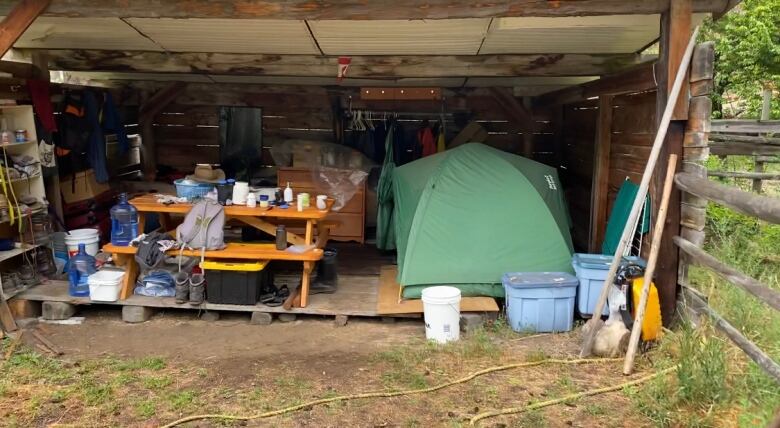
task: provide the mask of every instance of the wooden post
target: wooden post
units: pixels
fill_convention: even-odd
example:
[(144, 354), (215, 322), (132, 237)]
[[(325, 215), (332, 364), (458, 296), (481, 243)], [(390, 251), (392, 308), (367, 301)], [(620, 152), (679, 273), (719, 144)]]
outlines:
[[(528, 129), (523, 130), (523, 149), (522, 147), (523, 156), (533, 160), (534, 148), (534, 124), (533, 119), (529, 125)], [(532, 102), (531, 97), (525, 96), (522, 100), (522, 104), (526, 111), (530, 112), (532, 107)]]
[[(768, 121), (771, 117), (771, 106), (772, 90), (768, 88), (764, 88), (762, 96), (762, 102), (761, 121)], [(763, 173), (765, 164), (761, 156), (754, 156), (754, 173)], [(753, 179), (752, 188), (755, 193), (762, 193), (762, 179)]]
[[(713, 88), (714, 66), (714, 42), (707, 42), (696, 45), (691, 64), (690, 79), (693, 96), (690, 101), (689, 114), (683, 145), (683, 171), (706, 180), (707, 170), (705, 165), (706, 155), (709, 151), (710, 119), (712, 112), (712, 105), (710, 97)], [(681, 212), (686, 213), (680, 217), (680, 235), (685, 239), (699, 246), (703, 245), (705, 238), (706, 208), (709, 202), (701, 197), (685, 192), (681, 198)], [(687, 286), (690, 257), (686, 252), (677, 250), (679, 259), (678, 272), (678, 284)]]
[(0, 58), (6, 53), (39, 15), (49, 6), (51, 0), (22, 0), (9, 12), (0, 24)]
[(610, 165), (612, 117), (612, 106), (613, 96), (609, 95), (599, 96), (599, 114), (596, 133), (594, 164), (594, 171), (592, 183), (591, 214), (589, 245), (589, 253), (600, 253), (601, 247), (605, 232), (608, 213), (608, 188)]
[[(659, 58), (656, 68), (658, 85), (656, 109), (656, 121), (660, 122), (669, 95), (669, 91), (691, 35), (692, 8), (690, 0), (676, 0), (670, 2), (670, 8), (661, 15), (660, 25)], [(680, 193), (675, 188), (672, 192), (659, 256), (656, 280), (664, 324), (669, 325), (676, 308), (678, 269), (678, 252), (672, 242), (672, 237), (679, 234), (679, 227), (681, 211), (680, 202)], [(688, 117), (689, 87), (689, 78), (686, 78), (680, 92), (654, 174), (653, 186), (650, 195), (655, 204), (661, 200), (664, 174), (669, 157), (673, 153), (683, 158), (683, 145), (685, 121)]]

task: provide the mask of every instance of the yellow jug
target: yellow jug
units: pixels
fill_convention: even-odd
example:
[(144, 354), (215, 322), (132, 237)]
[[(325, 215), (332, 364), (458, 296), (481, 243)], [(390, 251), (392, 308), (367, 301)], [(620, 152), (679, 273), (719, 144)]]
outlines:
[[(660, 337), (662, 326), (661, 314), (657, 288), (654, 283), (651, 283), (642, 328), (642, 341), (649, 341), (655, 340)], [(636, 308), (639, 306), (643, 284), (643, 278), (639, 277), (632, 281), (632, 317), (636, 320)]]

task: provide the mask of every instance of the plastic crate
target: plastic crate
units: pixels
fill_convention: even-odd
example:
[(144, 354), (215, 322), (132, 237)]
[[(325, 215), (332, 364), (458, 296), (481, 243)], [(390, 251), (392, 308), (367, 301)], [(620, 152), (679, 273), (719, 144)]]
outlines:
[(578, 280), (570, 274), (562, 272), (520, 272), (503, 274), (502, 280), (505, 290), (507, 319), (512, 329), (519, 332), (561, 332), (571, 330), (573, 325), (574, 307)]
[[(579, 282), (579, 286), (577, 292), (577, 310), (580, 316), (587, 318), (592, 317), (597, 301), (605, 282), (613, 257), (610, 255), (577, 253), (572, 257), (572, 264)], [(637, 257), (625, 257), (623, 262), (632, 262), (644, 266), (646, 265), (645, 261)], [(605, 317), (609, 315), (609, 307), (605, 303), (602, 313)]]
[(258, 301), (262, 290), (265, 286), (270, 284), (270, 275), (266, 268), (268, 261), (249, 262), (205, 261), (201, 264), (206, 276), (206, 300), (210, 303), (245, 305), (255, 305)]

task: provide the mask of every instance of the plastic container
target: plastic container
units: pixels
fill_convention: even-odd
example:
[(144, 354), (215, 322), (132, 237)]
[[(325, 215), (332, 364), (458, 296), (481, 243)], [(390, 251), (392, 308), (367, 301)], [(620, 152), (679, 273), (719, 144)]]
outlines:
[(234, 205), (246, 205), (249, 192), (248, 182), (236, 181), (233, 187), (232, 201)]
[(95, 256), (99, 250), (100, 237), (99, 230), (95, 229), (76, 229), (68, 232), (68, 233), (65, 237), (65, 243), (67, 247), (68, 255), (70, 257), (76, 254), (79, 250), (79, 244), (85, 244), (86, 253), (92, 256)]
[[(607, 255), (597, 254), (575, 253), (572, 259), (572, 264), (576, 275), (579, 280), (579, 286), (577, 292), (577, 310), (580, 315), (585, 318), (591, 318), (597, 301), (606, 280), (613, 256)], [(636, 263), (642, 266), (646, 265), (645, 261), (637, 257), (625, 257), (623, 262), (631, 262)], [(609, 308), (605, 303), (602, 313), (603, 316), (609, 316)]]
[(460, 326), (460, 309), (461, 293), (459, 289), (451, 286), (435, 286), (422, 289), (421, 299), (423, 303), (426, 337), (428, 340), (432, 340), (439, 343), (443, 343), (459, 340)]
[(287, 248), (287, 234), (285, 226), (281, 224), (277, 226), (275, 237), (275, 245), (277, 250), (282, 251)]
[(518, 273), (507, 273), (502, 277), (506, 298), (506, 310), (508, 322), (513, 330), (519, 332), (561, 332), (571, 330), (573, 325), (574, 307), (578, 281), (576, 277), (564, 272), (520, 272)]
[(124, 272), (115, 270), (107, 270), (103, 269), (89, 276), (88, 280), (90, 301), (110, 302), (118, 301), (120, 292), (122, 280), (124, 276)]
[(87, 253), (85, 244), (78, 244), (78, 252), (69, 260), (69, 271), (68, 275), (69, 281), (69, 295), (77, 297), (84, 297), (90, 295), (90, 290), (88, 280), (90, 276), (96, 272), (95, 263), (95, 258)]
[(226, 205), (228, 200), (232, 200), (233, 187), (233, 183), (231, 181), (230, 183), (222, 179), (216, 186), (218, 202), (222, 205)]
[(111, 243), (116, 246), (128, 246), (132, 240), (138, 236), (138, 210), (128, 201), (126, 192), (119, 195), (119, 202), (110, 209), (111, 225)]
[(179, 179), (174, 181), (176, 188), (178, 197), (183, 197), (191, 200), (203, 197), (215, 188), (215, 185), (210, 183), (202, 183), (194, 182), (184, 179)]
[(206, 261), (201, 264), (206, 273), (206, 300), (211, 303), (246, 305), (254, 305), (258, 302), (263, 286), (270, 284), (270, 275), (264, 269), (269, 261), (245, 262)]

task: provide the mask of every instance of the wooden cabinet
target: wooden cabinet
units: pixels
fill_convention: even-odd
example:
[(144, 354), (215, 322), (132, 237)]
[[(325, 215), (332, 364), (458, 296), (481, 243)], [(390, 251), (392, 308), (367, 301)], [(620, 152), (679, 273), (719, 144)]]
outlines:
[[(331, 213), (326, 219), (340, 223), (330, 231), (330, 239), (337, 241), (355, 241), (363, 244), (365, 240), (365, 205), (366, 193), (365, 182), (363, 182), (353, 197), (340, 209)], [(315, 203), (316, 194), (328, 194), (327, 189), (319, 188), (315, 182), (312, 170), (308, 168), (279, 167), (277, 172), (278, 186), (284, 190), (288, 181), (293, 189), (295, 195), (303, 192), (311, 194), (311, 204)]]

